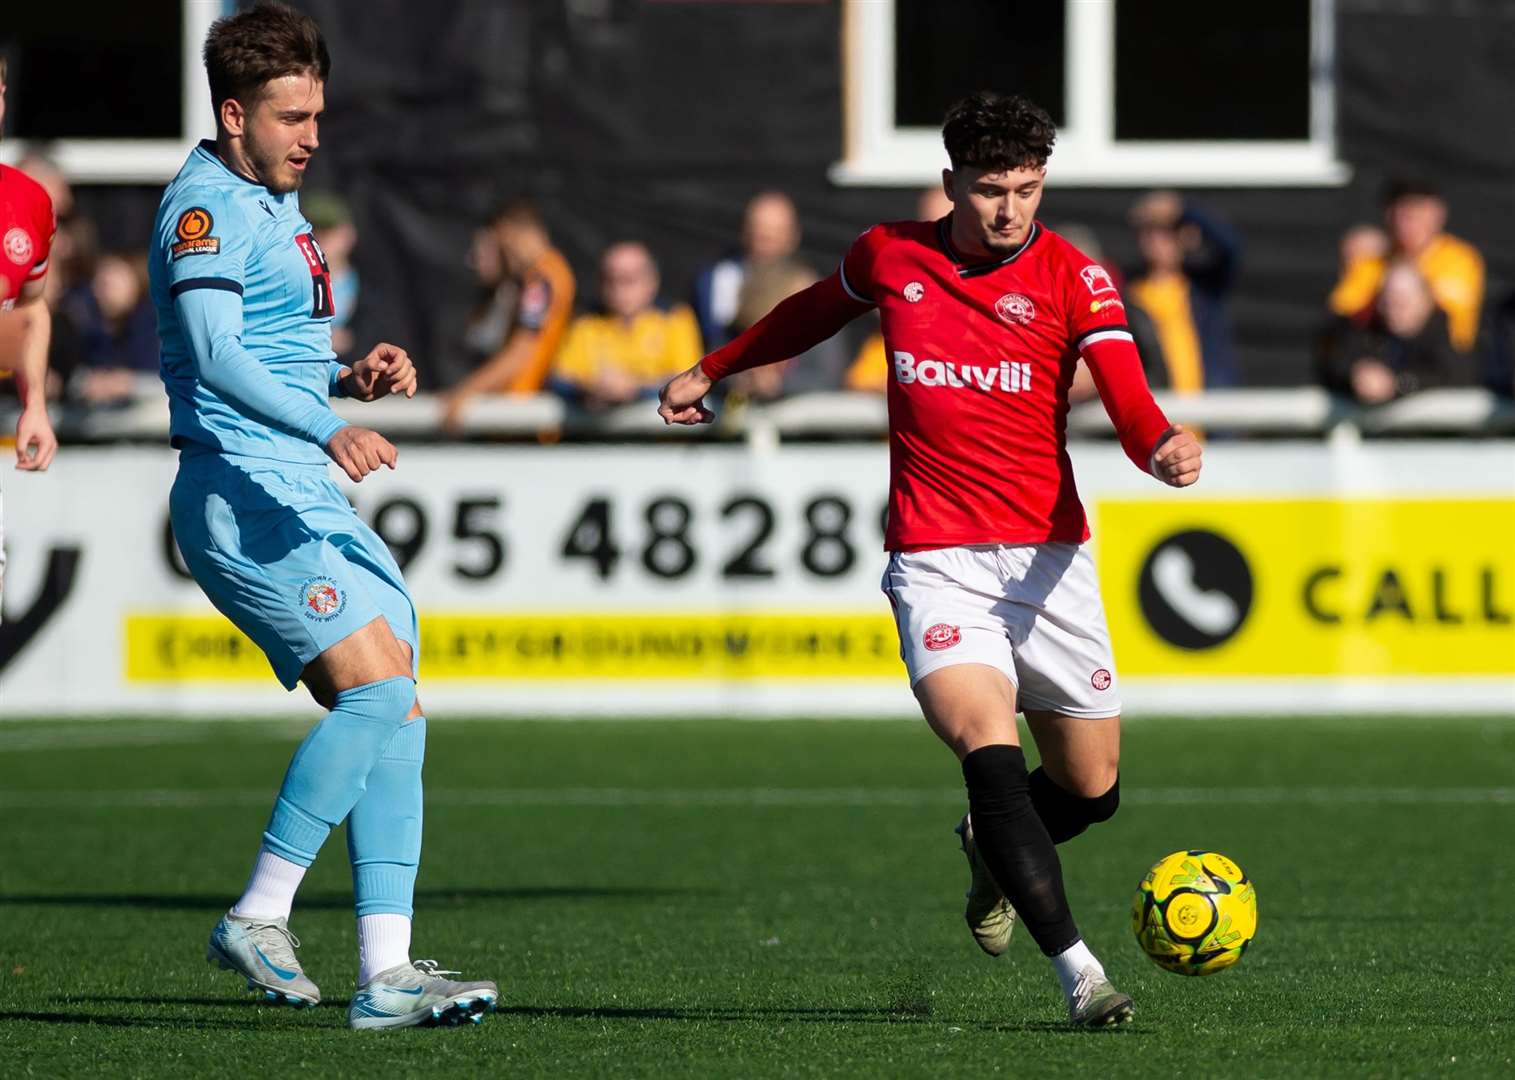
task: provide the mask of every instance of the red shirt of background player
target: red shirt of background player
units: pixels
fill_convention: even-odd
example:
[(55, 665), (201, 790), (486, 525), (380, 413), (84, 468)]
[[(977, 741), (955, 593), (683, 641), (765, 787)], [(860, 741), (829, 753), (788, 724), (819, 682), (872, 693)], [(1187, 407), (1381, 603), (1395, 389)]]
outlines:
[(964, 545), (1081, 542), (1090, 536), (1066, 448), (1068, 393), (1079, 354), (1084, 354), (1128, 456), (1145, 472), (1168, 424), (1147, 388), (1119, 295), (1103, 268), (1038, 222), (1018, 250), (1000, 259), (972, 263), (954, 250), (945, 218), (938, 222), (899, 222), (874, 226), (853, 243), (838, 273), (787, 302), (749, 332), (701, 362), (710, 379), (800, 352), (876, 304), (891, 368), (888, 392), (891, 450), (891, 485), (886, 549), (905, 551)]
[(43, 279), (46, 273), (55, 226), (52, 204), (45, 190), (28, 175), (12, 167), (0, 165), (0, 310), (11, 310), (24, 285)]

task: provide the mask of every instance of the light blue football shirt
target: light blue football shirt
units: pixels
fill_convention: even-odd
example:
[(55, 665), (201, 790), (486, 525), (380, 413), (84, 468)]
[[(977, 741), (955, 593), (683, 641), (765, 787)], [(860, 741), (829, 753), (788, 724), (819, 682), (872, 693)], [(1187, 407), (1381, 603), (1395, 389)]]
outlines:
[(326, 464), (325, 445), (345, 424), (329, 407), (338, 367), (331, 346), (332, 298), (329, 268), (300, 210), (297, 193), (279, 195), (234, 173), (216, 154), (213, 142), (199, 144), (164, 193), (155, 224), (149, 259), (150, 292), (156, 308), (161, 346), (161, 374), (170, 400), (171, 434), (174, 446), (301, 464)]

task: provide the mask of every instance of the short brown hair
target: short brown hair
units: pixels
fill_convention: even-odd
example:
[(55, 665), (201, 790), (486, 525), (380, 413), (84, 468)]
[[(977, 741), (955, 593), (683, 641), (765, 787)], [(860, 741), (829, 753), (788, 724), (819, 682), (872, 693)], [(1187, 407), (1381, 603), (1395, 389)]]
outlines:
[(953, 170), (970, 165), (989, 173), (1045, 166), (1056, 138), (1056, 129), (1045, 111), (1023, 97), (978, 92), (959, 100), (948, 110), (943, 127), (943, 139)]
[(254, 103), (267, 82), (284, 76), (310, 73), (323, 82), (327, 80), (332, 62), (319, 25), (311, 18), (281, 3), (261, 2), (250, 9), (214, 21), (202, 49), (213, 105), (218, 115), (224, 100), (235, 99), (246, 107)]

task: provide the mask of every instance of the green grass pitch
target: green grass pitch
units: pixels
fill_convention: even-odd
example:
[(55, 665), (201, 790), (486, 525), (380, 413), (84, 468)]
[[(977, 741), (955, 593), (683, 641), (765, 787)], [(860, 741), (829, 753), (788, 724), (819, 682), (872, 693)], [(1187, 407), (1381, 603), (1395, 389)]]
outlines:
[[(431, 724), (426, 845), (419, 887), (415, 955), (501, 982), (502, 1009), (478, 1028), (351, 1033), (343, 1026), (356, 963), (344, 842), (335, 835), (304, 885), (293, 919), (304, 964), (328, 1000), (309, 1012), (265, 1007), (202, 958), (208, 930), (242, 885), (277, 782), (302, 728), (286, 723), (20, 722), (0, 724), (0, 1076), (571, 1076), (1148, 1077), (1486, 1076), (1515, 1074), (1515, 724), (1508, 720), (1140, 720), (1127, 726), (1120, 815), (1060, 849), (1082, 931), (1139, 1010), (1132, 1026), (1115, 1032), (1070, 1032), (1049, 968), (1023, 931), (1001, 961), (979, 954), (960, 919), (966, 869), (951, 832), (964, 806), (957, 766), (919, 725), (902, 722), (495, 722), (439, 719)], [(1139, 954), (1128, 926), (1128, 904), (1147, 865), (1174, 849), (1205, 847), (1234, 856), (1258, 884), (1261, 927), (1253, 948), (1235, 969), (1203, 980), (1165, 974)]]

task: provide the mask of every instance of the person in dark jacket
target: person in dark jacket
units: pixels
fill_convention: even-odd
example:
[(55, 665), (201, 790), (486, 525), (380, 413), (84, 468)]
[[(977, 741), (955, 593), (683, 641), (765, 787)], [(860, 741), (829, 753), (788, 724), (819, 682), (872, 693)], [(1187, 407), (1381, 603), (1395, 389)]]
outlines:
[(1152, 192), (1138, 201), (1129, 215), (1141, 251), (1142, 265), (1131, 275), (1125, 293), (1126, 302), (1140, 308), (1151, 320), (1163, 359), (1163, 377), (1155, 381), (1181, 394), (1236, 386), (1239, 382), (1239, 367), (1228, 301), (1239, 271), (1243, 245), (1232, 227), (1171, 192)]
[(1367, 405), (1384, 403), (1421, 389), (1466, 383), (1463, 359), (1452, 345), (1446, 313), (1438, 307), (1428, 282), (1412, 263), (1402, 260), (1388, 267), (1374, 312), (1366, 325), (1342, 334), (1322, 360), (1321, 382), (1331, 391)]

